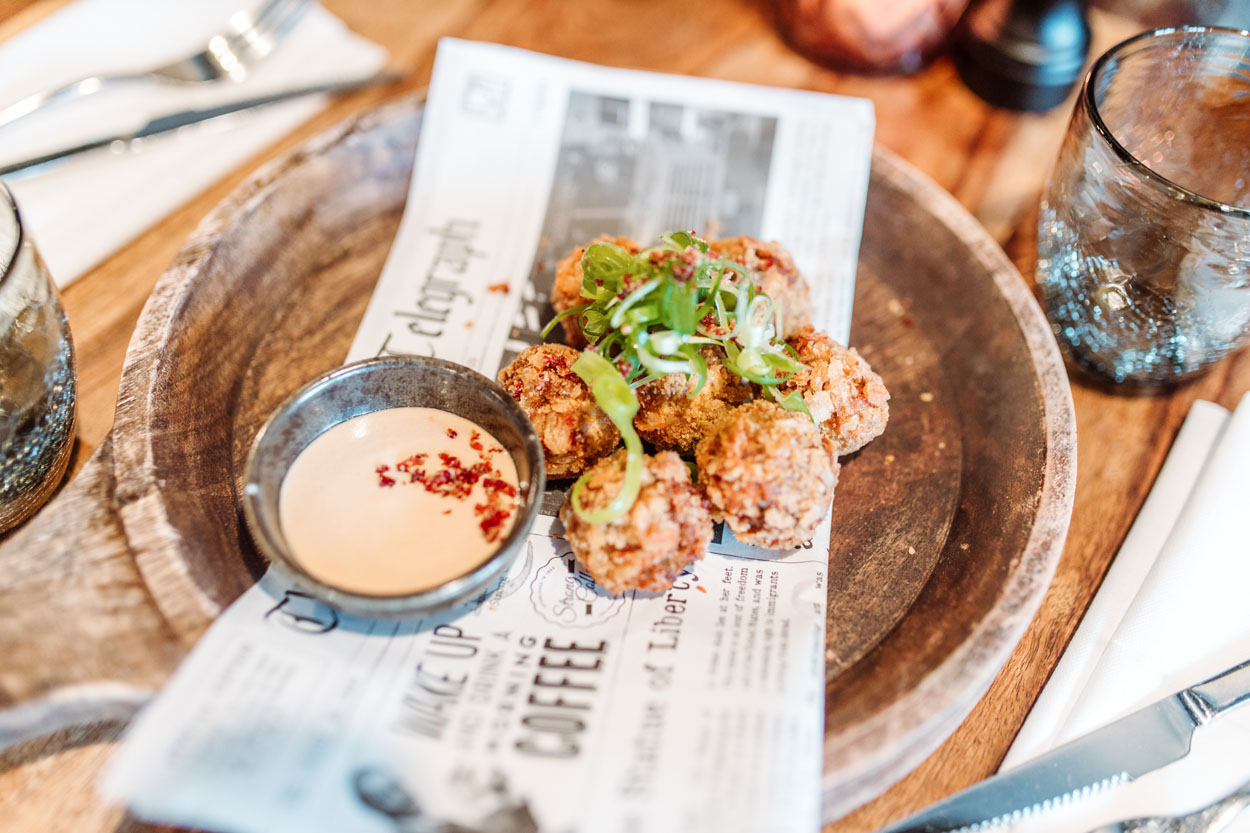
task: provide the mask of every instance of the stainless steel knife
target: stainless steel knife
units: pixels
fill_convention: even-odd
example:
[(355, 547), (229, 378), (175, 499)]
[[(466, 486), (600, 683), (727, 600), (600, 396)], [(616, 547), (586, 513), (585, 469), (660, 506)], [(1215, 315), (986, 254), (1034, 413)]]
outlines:
[(133, 133), (108, 136), (34, 157), (0, 166), (0, 176), (52, 165), (82, 153), (108, 149), (114, 152), (126, 152), (143, 140), (192, 125), (206, 122), (236, 113), (310, 95), (326, 93), (342, 93), (397, 80), (402, 76), (397, 73), (385, 72), (363, 78), (335, 81), (288, 89), (265, 95), (242, 99), (207, 108), (180, 111), (153, 118)]
[(1250, 699), (1250, 660), (1203, 682), (1169, 696), (1007, 772), (996, 775), (884, 829), (878, 833), (943, 833), (950, 831), (991, 829), (1061, 805), (1100, 789), (1129, 781), (1188, 755), (1194, 730)]

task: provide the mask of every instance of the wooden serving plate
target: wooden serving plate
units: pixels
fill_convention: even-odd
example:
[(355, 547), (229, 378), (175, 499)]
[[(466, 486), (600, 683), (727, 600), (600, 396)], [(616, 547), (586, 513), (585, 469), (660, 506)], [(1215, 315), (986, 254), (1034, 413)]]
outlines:
[[(274, 407), (303, 382), (343, 361), (403, 212), (423, 108), (420, 99), (405, 99), (325, 133), (263, 169), (208, 217), (155, 287), (129, 348), (112, 432), (71, 485), (0, 550), (0, 746), (66, 725), (128, 715), (158, 689), (213, 619), (264, 571), (236, 508), (238, 472), (253, 435)], [(1015, 646), (1038, 606), (1058, 560), (1072, 505), (1075, 474), (1075, 420), (1064, 368), (1041, 312), (1004, 254), (953, 198), (887, 151), (875, 150), (860, 260), (853, 339), (892, 391), (890, 426), (881, 438), (845, 461), (836, 499), (830, 564), (824, 796), (826, 820), (837, 817), (878, 794), (926, 757), (967, 715)]]

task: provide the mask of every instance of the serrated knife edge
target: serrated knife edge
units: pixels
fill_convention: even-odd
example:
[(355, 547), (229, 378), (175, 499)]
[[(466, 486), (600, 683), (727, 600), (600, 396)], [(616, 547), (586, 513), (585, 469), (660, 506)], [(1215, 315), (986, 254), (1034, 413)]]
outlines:
[(884, 829), (878, 833), (951, 833), (964, 830), (987, 830), (1020, 818), (1060, 806), (1077, 796), (1125, 782), (1186, 756), (1195, 729), (1250, 699), (1250, 660), (1196, 685), (1168, 696), (1035, 759), (972, 786)]

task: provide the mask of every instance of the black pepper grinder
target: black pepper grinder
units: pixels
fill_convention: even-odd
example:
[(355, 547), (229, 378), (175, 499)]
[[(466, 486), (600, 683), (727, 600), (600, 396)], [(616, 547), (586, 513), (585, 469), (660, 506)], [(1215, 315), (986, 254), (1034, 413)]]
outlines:
[(962, 20), (952, 42), (952, 57), (964, 83), (982, 98), (996, 106), (1017, 110), (1036, 111), (1047, 110), (1063, 102), (1083, 73), (1090, 42), (1090, 32), (1084, 0), (982, 0), (972, 6)]

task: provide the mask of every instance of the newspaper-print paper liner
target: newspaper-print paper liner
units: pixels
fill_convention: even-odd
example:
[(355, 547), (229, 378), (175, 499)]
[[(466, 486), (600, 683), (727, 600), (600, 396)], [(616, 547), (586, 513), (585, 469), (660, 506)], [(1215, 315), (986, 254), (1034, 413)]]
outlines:
[[(388, 624), (345, 616), (285, 586), (273, 572), (220, 617), (128, 738), (103, 787), (145, 820), (232, 831), (648, 831), (810, 831), (819, 827), (828, 518), (811, 547), (778, 554), (744, 547), (723, 530), (667, 592), (609, 595), (595, 585), (568, 549), (554, 516), (564, 495), (555, 487), (520, 559), (503, 582), (464, 608), (419, 620)], [(600, 231), (648, 239), (670, 229), (719, 224), (719, 233), (784, 239), (814, 286), (814, 319), (846, 339), (871, 149), (872, 109), (864, 101), (583, 65), (492, 45), (445, 41), (439, 47), (407, 211), (349, 358), (411, 351), (454, 359), (490, 376), (537, 337), (547, 317), (554, 261)]]

